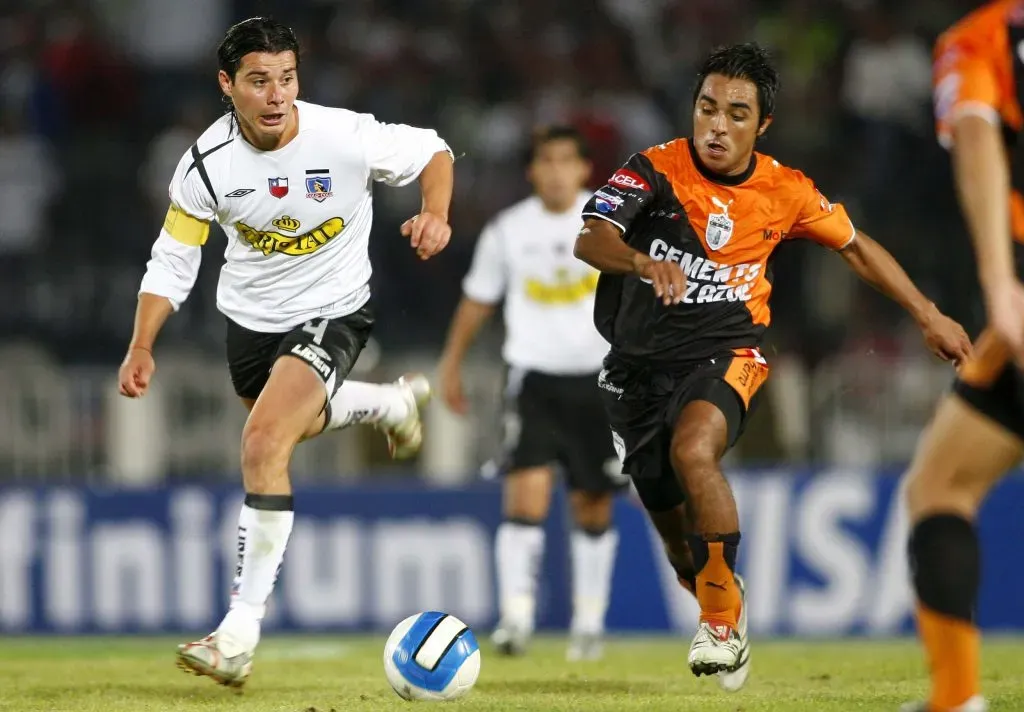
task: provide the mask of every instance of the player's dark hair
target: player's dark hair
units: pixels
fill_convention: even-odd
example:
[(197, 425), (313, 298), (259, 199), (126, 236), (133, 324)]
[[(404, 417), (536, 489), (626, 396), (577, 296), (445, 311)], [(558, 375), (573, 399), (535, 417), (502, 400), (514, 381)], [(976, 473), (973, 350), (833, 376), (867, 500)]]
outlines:
[(219, 69), (223, 70), (233, 81), (244, 56), (252, 52), (258, 52), (275, 54), (291, 50), (295, 55), (297, 66), (300, 59), (298, 40), (293, 30), (289, 27), (270, 18), (262, 17), (254, 17), (233, 25), (226, 33), (217, 50)]
[(756, 86), (759, 108), (759, 124), (773, 114), (780, 81), (779, 73), (773, 65), (769, 53), (754, 42), (727, 46), (722, 46), (715, 49), (709, 54), (699, 69), (693, 92), (693, 104), (696, 105), (706, 78), (712, 74), (719, 74), (731, 79), (742, 79), (750, 81)]
[(588, 161), (590, 157), (590, 147), (584, 135), (575, 127), (568, 125), (551, 125), (537, 128), (532, 132), (525, 156), (525, 163), (528, 165), (532, 163), (541, 147), (551, 142), (561, 140), (569, 140), (575, 143), (579, 157)]

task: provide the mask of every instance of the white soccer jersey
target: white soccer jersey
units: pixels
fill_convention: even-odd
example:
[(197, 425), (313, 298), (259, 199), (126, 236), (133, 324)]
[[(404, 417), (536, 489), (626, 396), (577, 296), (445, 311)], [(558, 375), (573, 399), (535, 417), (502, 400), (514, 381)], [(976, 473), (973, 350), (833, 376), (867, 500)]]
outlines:
[(201, 253), (211, 222), (220, 223), (228, 238), (217, 294), (218, 310), (245, 328), (266, 333), (285, 332), (313, 318), (335, 318), (355, 312), (369, 300), (371, 267), (367, 249), (372, 217), (371, 187), (374, 180), (398, 187), (414, 180), (437, 152), (450, 150), (434, 130), (379, 123), (370, 115), (297, 101), (298, 133), (286, 146), (274, 151), (259, 151), (243, 138), (230, 114), (217, 120), (182, 158), (170, 185), (170, 207), (139, 290), (168, 298), (176, 309), (186, 299), (198, 275)]
[(594, 297), (599, 273), (573, 256), (574, 241), (582, 225), (581, 211), (590, 197), (590, 193), (581, 193), (572, 209), (558, 214), (547, 211), (538, 197), (530, 197), (502, 211), (486, 226), (477, 243), (471, 268), (463, 282), (464, 295), (475, 301), (493, 304), (503, 299), (506, 332), (502, 358), (511, 366), (556, 375), (584, 374), (599, 371), (608, 346), (593, 324)]

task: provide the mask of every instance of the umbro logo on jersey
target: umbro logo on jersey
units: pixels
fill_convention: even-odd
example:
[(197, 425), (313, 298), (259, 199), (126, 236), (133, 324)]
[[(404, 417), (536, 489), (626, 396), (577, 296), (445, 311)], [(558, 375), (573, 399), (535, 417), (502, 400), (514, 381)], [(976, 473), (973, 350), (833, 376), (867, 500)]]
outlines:
[(288, 182), (288, 178), (284, 177), (268, 178), (269, 191), (272, 196), (279, 199), (288, 194), (289, 189)]
[(237, 189), (225, 195), (224, 197), (231, 198), (235, 198), (242, 197), (251, 193), (255, 192), (255, 189), (247, 188), (243, 188), (241, 189)]

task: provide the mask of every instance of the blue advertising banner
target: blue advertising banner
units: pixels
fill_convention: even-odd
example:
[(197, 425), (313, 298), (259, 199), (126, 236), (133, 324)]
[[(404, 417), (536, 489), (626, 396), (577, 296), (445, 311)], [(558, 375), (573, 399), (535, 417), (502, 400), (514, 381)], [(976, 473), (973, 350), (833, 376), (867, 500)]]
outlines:
[[(235, 557), (235, 529), (242, 493), (236, 488), (183, 486), (148, 491), (104, 491), (70, 488), (0, 488), (0, 633), (68, 633), (207, 632), (215, 627), (225, 609)], [(387, 630), (409, 613), (430, 609), (448, 610), (483, 631), (494, 624), (497, 614), (492, 545), (500, 517), (500, 491), (493, 482), (447, 490), (411, 483), (301, 489), (296, 492), (296, 522), (265, 629), (298, 632)], [(895, 477), (882, 473), (778, 470), (730, 474), (744, 523), (739, 568), (748, 580), (751, 629), (760, 636), (902, 635), (912, 629), (912, 601), (905, 557), (906, 528)], [(623, 497), (615, 511), (620, 538), (608, 625), (613, 632), (691, 632), (696, 618), (696, 603), (678, 586), (640, 507)], [(1012, 478), (998, 489), (984, 507), (980, 531), (985, 552), (979, 620), (984, 628), (1024, 630), (1024, 608), (1015, 603), (1024, 592), (1020, 548), (1024, 543), (1024, 479)], [(568, 524), (561, 496), (547, 525), (546, 552), (538, 604), (539, 628), (565, 628), (571, 607)]]

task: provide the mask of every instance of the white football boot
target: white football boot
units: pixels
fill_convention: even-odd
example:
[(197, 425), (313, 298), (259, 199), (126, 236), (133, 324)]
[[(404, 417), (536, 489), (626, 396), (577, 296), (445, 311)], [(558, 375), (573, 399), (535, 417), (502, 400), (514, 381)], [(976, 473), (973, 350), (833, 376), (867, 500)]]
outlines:
[(432, 393), (431, 387), (426, 375), (419, 373), (404, 374), (394, 384), (400, 389), (409, 408), (409, 414), (400, 424), (390, 427), (381, 427), (387, 438), (390, 453), (393, 459), (405, 459), (411, 457), (417, 453), (422, 443), (422, 432), (421, 409), (425, 407), (430, 400)]
[[(982, 696), (978, 695), (971, 698), (961, 705), (949, 712), (988, 712), (989, 708), (985, 699)], [(900, 709), (900, 712), (931, 712), (928, 704), (924, 702), (905, 703)]]
[(735, 672), (741, 665), (743, 652), (746, 646), (745, 636), (741, 637), (738, 622), (736, 628), (721, 624), (714, 624), (704, 620), (700, 621), (689, 651), (688, 663), (695, 676), (714, 675), (724, 672)]
[(741, 645), (741, 653), (738, 665), (734, 670), (718, 672), (718, 686), (723, 690), (729, 692), (735, 692), (739, 690), (745, 685), (750, 673), (750, 647), (748, 631), (748, 622), (745, 585), (743, 578), (739, 575), (735, 575), (736, 582), (740, 590), (742, 603), (741, 613), (738, 621), (737, 632)]
[(252, 653), (242, 652), (230, 657), (223, 655), (218, 647), (218, 633), (215, 632), (195, 642), (179, 645), (177, 652), (177, 665), (181, 669), (199, 676), (206, 676), (227, 687), (240, 688), (244, 685), (251, 673), (252, 667)]

